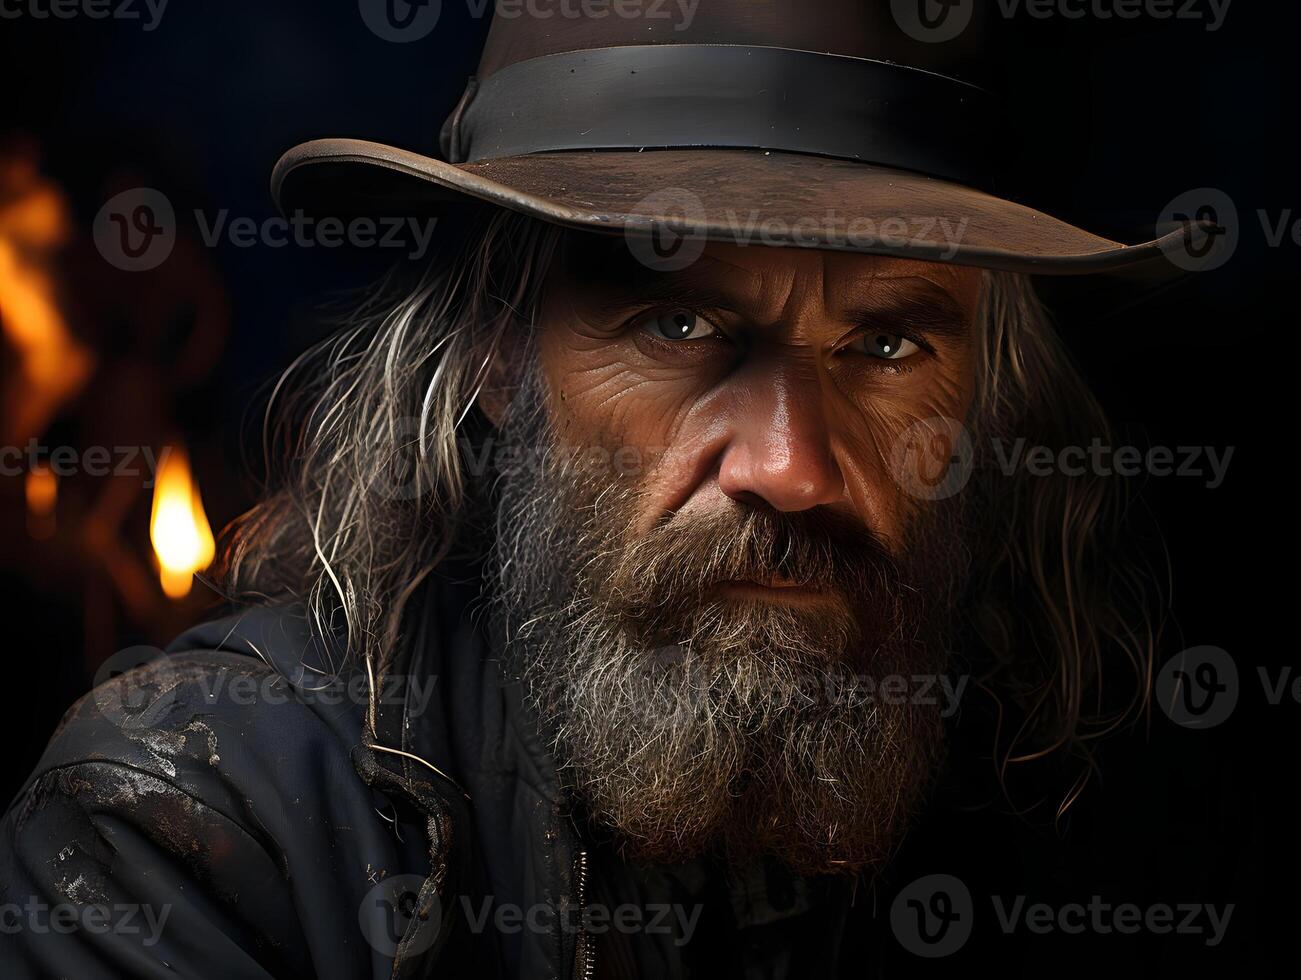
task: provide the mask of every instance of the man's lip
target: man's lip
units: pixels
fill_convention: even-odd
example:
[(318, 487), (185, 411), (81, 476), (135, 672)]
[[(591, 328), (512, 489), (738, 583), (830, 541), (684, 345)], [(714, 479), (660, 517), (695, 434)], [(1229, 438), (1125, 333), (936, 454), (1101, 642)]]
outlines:
[(829, 594), (820, 589), (778, 577), (762, 580), (726, 580), (718, 584), (719, 591), (726, 595), (763, 599), (769, 601), (796, 601), (822, 599), (826, 599)]
[(761, 579), (743, 580), (745, 584), (749, 584), (776, 589), (805, 588), (801, 584), (778, 576), (773, 576), (766, 579)]

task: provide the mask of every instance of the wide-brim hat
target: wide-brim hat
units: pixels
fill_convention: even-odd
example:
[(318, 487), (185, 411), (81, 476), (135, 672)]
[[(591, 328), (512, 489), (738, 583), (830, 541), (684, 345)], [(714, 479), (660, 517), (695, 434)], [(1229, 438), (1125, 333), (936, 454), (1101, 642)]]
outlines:
[(1174, 274), (1188, 265), (1168, 258), (1201, 254), (1216, 230), (1207, 222), (1184, 220), (1148, 242), (1118, 243), (1004, 196), (996, 181), (1000, 126), (995, 101), (978, 81), (985, 48), (978, 4), (932, 5), (916, 0), (702, 0), (688, 17), (688, 5), (655, 0), (529, 0), (512, 8), (499, 3), (478, 71), (440, 133), (441, 157), (347, 137), (313, 140), (290, 149), (274, 168), (272, 190), (282, 211), (334, 216), (427, 214), (473, 201), (498, 206), (573, 229), (629, 235), (659, 247), (658, 235), (725, 242), (849, 250), (1039, 274), (1073, 274), (1143, 270)]

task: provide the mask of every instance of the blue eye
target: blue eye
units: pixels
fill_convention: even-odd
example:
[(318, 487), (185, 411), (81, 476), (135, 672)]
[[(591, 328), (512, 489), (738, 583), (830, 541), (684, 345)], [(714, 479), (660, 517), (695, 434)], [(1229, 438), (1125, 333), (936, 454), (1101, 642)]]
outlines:
[(643, 325), (664, 339), (676, 341), (701, 339), (717, 334), (718, 330), (704, 318), (688, 310), (678, 310), (667, 313), (654, 315), (643, 321)]
[(879, 332), (866, 334), (854, 344), (863, 352), (874, 358), (893, 360), (905, 359), (920, 350), (917, 344), (897, 334)]

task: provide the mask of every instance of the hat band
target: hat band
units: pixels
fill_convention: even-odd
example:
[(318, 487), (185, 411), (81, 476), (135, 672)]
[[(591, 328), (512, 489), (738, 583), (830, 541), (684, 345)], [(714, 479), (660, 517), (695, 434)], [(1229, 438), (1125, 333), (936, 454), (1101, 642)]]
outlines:
[(667, 148), (748, 148), (820, 155), (919, 172), (983, 188), (990, 178), (989, 149), (992, 142), (992, 101), (987, 91), (949, 77), (886, 62), (783, 48), (728, 45), (660, 44), (589, 49), (542, 56), (509, 65), (480, 82), (473, 78), (441, 134), (442, 151), (450, 163), (461, 163), (550, 151)]

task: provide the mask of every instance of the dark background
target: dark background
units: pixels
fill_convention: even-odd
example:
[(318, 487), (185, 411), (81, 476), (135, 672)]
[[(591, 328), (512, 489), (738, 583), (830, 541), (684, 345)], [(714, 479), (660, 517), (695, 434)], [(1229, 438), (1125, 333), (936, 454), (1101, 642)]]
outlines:
[[(1059, 309), (1072, 346), (1126, 442), (1142, 445), (1235, 447), (1226, 482), (1211, 490), (1199, 478), (1148, 478), (1140, 490), (1163, 527), (1173, 585), (1160, 662), (1192, 645), (1223, 646), (1239, 664), (1240, 701), (1230, 720), (1207, 732), (1178, 728), (1159, 711), (1100, 755), (1102, 774), (1062, 828), (1026, 823), (990, 811), (933, 819), (927, 853), (909, 852), (905, 874), (956, 873), (979, 895), (1028, 893), (1031, 900), (1236, 904), (1224, 944), (1208, 950), (1197, 936), (1003, 937), (985, 910), (968, 948), (952, 959), (927, 963), (902, 952), (885, 927), (864, 942), (890, 975), (979, 964), (1024, 976), (1094, 973), (1100, 966), (1218, 971), (1273, 965), (1295, 915), (1286, 786), (1295, 778), (1296, 701), (1269, 706), (1256, 671), (1296, 664), (1289, 613), (1295, 469), (1291, 442), (1296, 241), (1269, 246), (1258, 212), (1274, 224), (1296, 207), (1294, 32), (1282, 5), (1238, 1), (1217, 33), (1194, 21), (1015, 20), (1005, 29), (999, 74), (1019, 140), (1000, 181), (1020, 199), (1120, 240), (1140, 240), (1176, 194), (1207, 186), (1225, 192), (1240, 212), (1240, 243), (1231, 262), (1134, 307), (1099, 315), (1082, 304)], [(149, 275), (116, 272), (89, 248), (91, 220), (115, 190), (146, 184), (167, 194), (183, 217), (195, 208), (261, 219), (274, 215), (266, 181), (278, 154), (304, 138), (346, 134), (428, 151), (474, 64), (486, 25), (451, 1), (432, 36), (409, 46), (385, 42), (366, 30), (351, 2), (173, 0), (154, 32), (130, 21), (0, 19), (0, 160), (31, 159), (68, 207), (68, 240), (49, 269), (72, 332), (94, 356), (94, 368), (40, 428), (42, 445), (143, 444), (179, 437), (189, 446), (214, 530), (253, 499), (248, 416), (260, 384), (317, 336), (312, 309), (330, 291), (370, 280), (377, 257), (341, 249), (204, 246), (183, 219), (177, 256)], [(5, 693), (0, 722), (7, 764), (0, 799), (15, 793), (62, 713), (110, 653), (135, 643), (159, 643), (203, 611), (201, 595), (176, 605), (154, 595), (131, 606), (119, 581), (131, 577), (78, 537), (103, 488), (87, 479), (71, 482), (53, 536), (32, 535), (18, 477), (0, 477), (0, 614)], [(148, 571), (148, 492), (127, 492), (116, 528), (124, 563)], [(894, 888), (910, 880), (900, 870), (876, 894), (884, 924)]]

